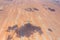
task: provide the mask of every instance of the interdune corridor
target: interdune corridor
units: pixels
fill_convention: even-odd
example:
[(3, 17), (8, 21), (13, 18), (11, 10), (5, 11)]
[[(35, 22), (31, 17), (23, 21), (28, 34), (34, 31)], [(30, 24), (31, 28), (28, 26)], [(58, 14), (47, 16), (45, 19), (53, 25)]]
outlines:
[(60, 40), (60, 0), (0, 0), (0, 40)]

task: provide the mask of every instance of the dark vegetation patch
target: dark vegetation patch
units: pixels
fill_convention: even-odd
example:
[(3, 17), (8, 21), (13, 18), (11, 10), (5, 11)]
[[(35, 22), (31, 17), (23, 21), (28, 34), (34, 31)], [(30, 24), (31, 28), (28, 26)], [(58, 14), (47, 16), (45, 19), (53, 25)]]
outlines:
[(28, 23), (29, 24), (25, 24), (23, 27), (22, 25), (20, 29), (19, 27), (16, 31), (17, 36), (20, 37), (25, 37), (23, 36), (28, 37), (29, 37), (36, 31), (40, 33), (38, 34), (42, 34), (43, 33), (40, 27), (34, 26), (32, 24)]
[(26, 8), (25, 11), (32, 12), (39, 11), (39, 9), (35, 8)]
[(32, 8), (26, 8), (25, 11), (32, 12), (33, 12)]
[(33, 10), (38, 11), (40, 10), (36, 8), (32, 8), (34, 9)]
[(7, 30), (9, 32), (13, 31), (11, 30), (16, 30), (18, 27), (18, 25), (14, 25), (13, 27), (9, 26)]
[(48, 8), (50, 11), (55, 12), (55, 9), (51, 8)]
[(12, 30), (16, 30), (18, 27), (18, 25), (14, 25), (12, 28)]
[(41, 28), (37, 26), (35, 26), (29, 23), (25, 24), (24, 23), (24, 27), (22, 24), (22, 26), (18, 28), (18, 27), (19, 26), (15, 25), (12, 27), (8, 27), (8, 30), (6, 31), (11, 32), (9, 31), (14, 30), (17, 35), (17, 37), (25, 37), (23, 36), (28, 37), (29, 37), (36, 32), (37, 32), (41, 35), (43, 32)]
[(48, 28), (48, 31), (52, 32), (52, 29)]
[(7, 32), (10, 32), (12, 29), (13, 28), (9, 26), (7, 30)]

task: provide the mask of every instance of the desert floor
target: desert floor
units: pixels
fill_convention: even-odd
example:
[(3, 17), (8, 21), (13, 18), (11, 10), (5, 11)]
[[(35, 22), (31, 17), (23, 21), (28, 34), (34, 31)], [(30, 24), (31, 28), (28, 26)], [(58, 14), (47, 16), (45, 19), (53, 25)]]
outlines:
[(60, 0), (0, 0), (0, 40), (60, 40)]

